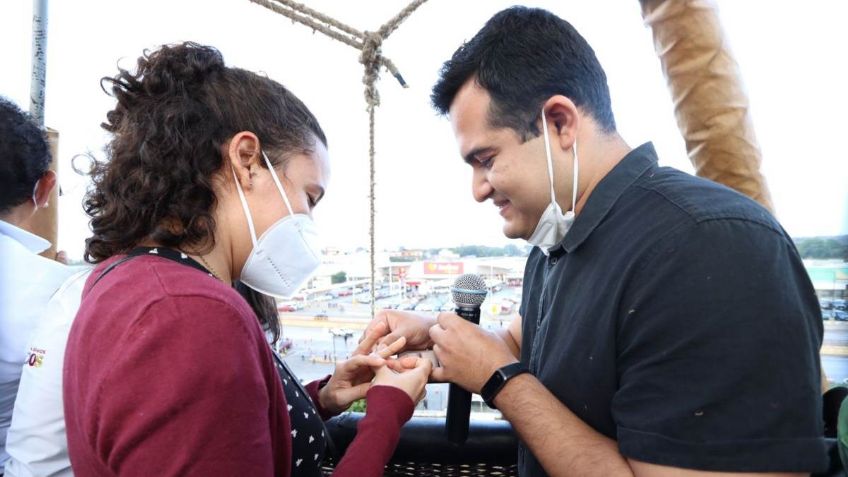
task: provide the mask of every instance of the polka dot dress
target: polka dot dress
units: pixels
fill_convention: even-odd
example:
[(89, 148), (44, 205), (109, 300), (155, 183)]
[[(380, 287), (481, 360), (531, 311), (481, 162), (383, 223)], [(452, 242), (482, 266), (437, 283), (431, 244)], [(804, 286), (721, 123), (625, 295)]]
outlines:
[(320, 466), (323, 459), (327, 441), (324, 425), (304, 387), (283, 363), (281, 358), (275, 355), (275, 364), (283, 384), (291, 425), (292, 453), (291, 477), (300, 477), (304, 476), (321, 477)]

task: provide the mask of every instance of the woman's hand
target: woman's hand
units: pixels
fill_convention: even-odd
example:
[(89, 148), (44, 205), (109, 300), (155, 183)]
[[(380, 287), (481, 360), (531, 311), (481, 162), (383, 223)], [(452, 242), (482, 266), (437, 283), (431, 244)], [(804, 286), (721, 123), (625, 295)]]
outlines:
[(400, 373), (385, 365), (376, 370), (376, 376), (372, 385), (384, 385), (398, 388), (405, 392), (413, 401), (416, 405), (426, 394), (425, 388), (432, 368), (432, 364), (430, 360), (425, 358), (415, 358), (414, 363), (408, 358), (403, 360), (400, 367), (396, 367), (396, 369), (404, 369)]
[(336, 364), (333, 374), (328, 382), (319, 392), (319, 398), (321, 406), (330, 413), (336, 414), (345, 410), (355, 401), (365, 396), (375, 375), (374, 370), (385, 367), (387, 357), (395, 354), (403, 348), (406, 342), (405, 338), (401, 337), (388, 346), (382, 346), (375, 348), (376, 342), (386, 334), (387, 328), (385, 323), (381, 323), (372, 328), (354, 351), (350, 359)]

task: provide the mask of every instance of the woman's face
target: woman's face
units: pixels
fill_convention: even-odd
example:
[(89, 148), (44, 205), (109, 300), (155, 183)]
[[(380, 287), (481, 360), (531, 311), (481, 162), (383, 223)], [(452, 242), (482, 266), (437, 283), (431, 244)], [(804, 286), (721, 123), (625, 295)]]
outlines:
[(330, 170), (328, 152), (324, 144), (316, 140), (311, 152), (305, 153), (297, 153), (290, 156), (284, 165), (280, 164), (272, 170), (257, 167), (253, 169), (253, 200), (249, 200), (258, 239), (272, 225), (284, 217), (289, 215), (289, 211), (270, 173), (276, 174), (291, 205), (292, 213), (311, 215), (314, 208), (322, 200), (329, 180)]

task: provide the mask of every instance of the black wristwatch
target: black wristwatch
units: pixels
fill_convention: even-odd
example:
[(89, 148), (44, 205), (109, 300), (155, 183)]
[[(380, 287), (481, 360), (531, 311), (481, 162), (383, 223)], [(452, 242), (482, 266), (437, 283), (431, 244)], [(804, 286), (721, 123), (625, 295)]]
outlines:
[(495, 398), (509, 380), (521, 374), (531, 372), (526, 366), (520, 362), (516, 362), (502, 367), (495, 371), (491, 377), (481, 389), (481, 396), (487, 405), (493, 409), (497, 409), (494, 403)]

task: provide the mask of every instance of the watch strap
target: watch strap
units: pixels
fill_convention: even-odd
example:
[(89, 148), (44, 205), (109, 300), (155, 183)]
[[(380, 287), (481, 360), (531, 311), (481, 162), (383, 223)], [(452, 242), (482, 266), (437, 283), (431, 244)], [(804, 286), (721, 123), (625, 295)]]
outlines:
[(493, 409), (497, 409), (494, 403), (494, 399), (503, 388), (509, 380), (519, 375), (530, 372), (529, 368), (521, 362), (515, 362), (502, 367), (496, 370), (480, 391), (481, 396), (486, 404)]

